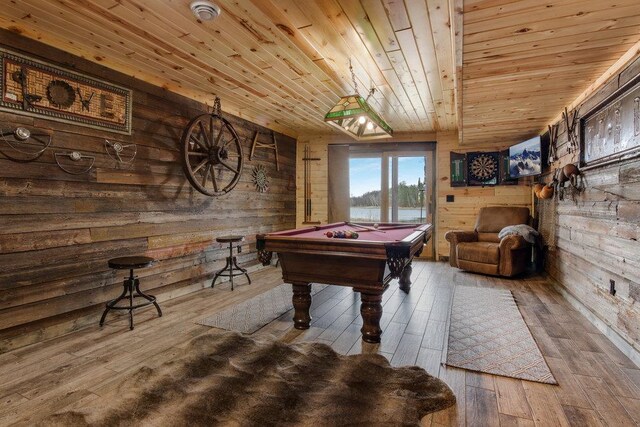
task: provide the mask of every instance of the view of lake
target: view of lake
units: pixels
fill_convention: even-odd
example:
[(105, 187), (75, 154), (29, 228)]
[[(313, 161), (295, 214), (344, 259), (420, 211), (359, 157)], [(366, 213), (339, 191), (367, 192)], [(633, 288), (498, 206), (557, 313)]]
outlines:
[[(380, 207), (352, 207), (350, 209), (350, 220), (354, 222), (360, 221), (365, 222), (373, 222), (380, 221)], [(398, 210), (399, 222), (424, 222), (426, 213), (425, 209), (415, 208), (399, 208)], [(391, 218), (391, 210), (389, 213), (389, 218)]]

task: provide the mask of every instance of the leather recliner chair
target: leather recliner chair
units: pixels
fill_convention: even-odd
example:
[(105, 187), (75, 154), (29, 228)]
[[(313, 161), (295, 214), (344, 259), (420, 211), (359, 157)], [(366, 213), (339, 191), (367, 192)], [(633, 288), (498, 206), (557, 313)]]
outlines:
[(532, 245), (518, 235), (508, 235), (501, 239), (497, 235), (506, 226), (530, 223), (529, 209), (525, 207), (507, 207), (497, 206), (481, 208), (476, 223), (474, 231), (450, 231), (445, 234), (445, 238), (450, 244), (450, 265), (464, 270), (491, 275), (511, 277), (524, 271), (530, 262)]

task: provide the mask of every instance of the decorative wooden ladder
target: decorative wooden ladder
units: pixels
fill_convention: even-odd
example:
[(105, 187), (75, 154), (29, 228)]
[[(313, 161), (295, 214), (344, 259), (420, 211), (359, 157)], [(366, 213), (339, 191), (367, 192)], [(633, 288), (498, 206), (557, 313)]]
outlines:
[(255, 148), (262, 148), (273, 149), (275, 152), (275, 156), (276, 170), (279, 171), (279, 164), (277, 144), (275, 134), (275, 132), (272, 132), (272, 142), (262, 142), (258, 141), (259, 132), (255, 130), (252, 144), (249, 160), (253, 159)]

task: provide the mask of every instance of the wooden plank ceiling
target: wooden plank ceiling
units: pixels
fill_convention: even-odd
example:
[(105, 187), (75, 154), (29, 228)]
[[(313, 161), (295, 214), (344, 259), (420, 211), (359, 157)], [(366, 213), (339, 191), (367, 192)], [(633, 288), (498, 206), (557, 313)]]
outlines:
[(0, 12), (0, 26), (192, 98), (211, 104), (215, 95), (220, 96), (224, 110), (292, 136), (310, 132), (333, 132), (323, 121), (324, 115), (342, 95), (355, 92), (348, 66), (351, 58), (361, 95), (366, 95), (370, 86), (377, 89), (370, 102), (397, 132), (448, 130), (457, 128), (454, 88), (455, 75), (450, 18), (450, 0), (214, 0), (222, 9), (221, 17), (211, 22), (198, 22), (189, 9), (190, 0), (12, 0), (3, 2)]
[[(370, 101), (398, 133), (456, 129), (461, 115), (463, 145), (507, 144), (535, 135), (640, 38), (640, 0), (463, 0), (426, 0), (215, 0), (222, 9), (221, 17), (212, 22), (198, 22), (189, 11), (190, 0), (14, 0), (4, 2), (0, 12), (0, 26), (17, 32), (184, 95), (211, 104), (215, 94), (221, 97), (225, 111), (293, 136), (308, 133), (332, 133), (322, 118), (340, 96), (354, 91), (348, 63), (351, 58), (360, 94), (365, 95), (370, 87), (378, 89)], [(456, 107), (456, 84), (462, 92), (462, 104)], [(455, 26), (463, 26), (463, 36), (453, 34)], [(454, 8), (463, 8), (463, 17), (452, 13)]]
[(464, 145), (507, 144), (536, 135), (584, 90), (612, 65), (640, 39), (640, 0), (464, 0), (462, 72), (462, 132)]

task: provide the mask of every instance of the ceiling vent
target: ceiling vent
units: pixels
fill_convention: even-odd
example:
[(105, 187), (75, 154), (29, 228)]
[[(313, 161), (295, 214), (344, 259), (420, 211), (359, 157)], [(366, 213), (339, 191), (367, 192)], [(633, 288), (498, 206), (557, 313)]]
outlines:
[(221, 13), (220, 7), (208, 1), (195, 1), (191, 3), (190, 7), (196, 18), (202, 21), (208, 21), (216, 19)]

